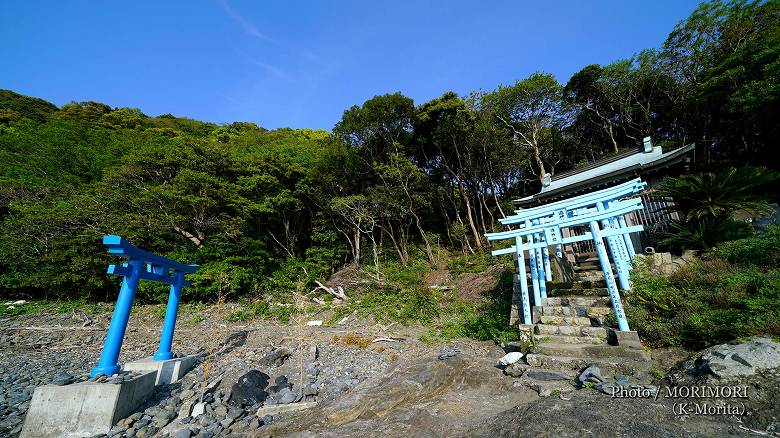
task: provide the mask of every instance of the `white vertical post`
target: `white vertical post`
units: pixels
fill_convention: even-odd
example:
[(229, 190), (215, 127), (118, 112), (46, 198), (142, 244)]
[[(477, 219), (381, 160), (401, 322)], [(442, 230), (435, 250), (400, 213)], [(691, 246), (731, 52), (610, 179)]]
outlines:
[(600, 262), (610, 297), (613, 309), (615, 313), (619, 331), (629, 331), (629, 328), (616, 283), (612, 271), (609, 260), (600, 231), (597, 221), (590, 221), (590, 228), (595, 246)]
[[(626, 247), (630, 260), (633, 260), (635, 256), (635, 251), (631, 237), (629, 233), (623, 235)], [(627, 226), (626, 222), (623, 216), (617, 217), (618, 223), (621, 228), (626, 228)]]
[(523, 324), (531, 324), (532, 322), (526, 273), (524, 254), (522, 247), (522, 238), (519, 236), (515, 236), (516, 258), (518, 266), (518, 278), (520, 298), (523, 316)]
[[(529, 256), (529, 265), (531, 273), (532, 287), (534, 295), (534, 305), (538, 306), (542, 305), (541, 300), (540, 285), (538, 271), (538, 267), (535, 252), (530, 246), (528, 250)], [(529, 244), (534, 242), (531, 234), (527, 238)], [(526, 226), (530, 228), (530, 221), (526, 221)]]
[[(541, 248), (535, 248), (535, 256), (537, 265), (538, 279), (539, 282), (540, 296), (543, 301), (547, 298), (546, 287), (546, 277), (544, 264), (542, 252)], [(542, 241), (539, 234), (537, 233), (533, 235), (533, 243), (541, 243)]]
[[(552, 277), (550, 261), (549, 254), (549, 246), (546, 246), (541, 249), (542, 253), (544, 268), (546, 281), (552, 281)], [(541, 233), (541, 240), (546, 243), (546, 237)], [(546, 284), (545, 289), (546, 291)]]
[[(614, 262), (621, 288), (625, 290), (631, 290), (626, 263), (621, 254), (615, 238), (609, 235), (606, 239)], [(596, 205), (598, 211), (605, 211), (606, 207), (603, 202), (597, 202)], [(603, 227), (607, 229), (609, 228), (609, 222), (606, 218), (601, 221)]]

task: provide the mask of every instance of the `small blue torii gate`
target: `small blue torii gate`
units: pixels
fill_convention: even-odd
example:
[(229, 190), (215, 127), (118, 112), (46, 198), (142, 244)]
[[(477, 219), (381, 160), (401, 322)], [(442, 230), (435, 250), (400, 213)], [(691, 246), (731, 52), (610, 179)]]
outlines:
[(183, 287), (191, 285), (185, 278), (186, 274), (194, 273), (200, 267), (196, 265), (188, 265), (136, 248), (118, 235), (104, 235), (103, 244), (107, 246), (109, 253), (127, 258), (129, 261), (119, 266), (113, 264), (108, 266), (107, 273), (111, 275), (122, 275), (123, 279), (99, 362), (89, 375), (93, 377), (98, 374), (111, 375), (117, 373), (121, 370), (118, 360), (127, 326), (134, 297), (140, 280), (146, 280), (170, 285), (170, 291), (158, 349), (154, 356), (154, 360), (167, 360), (173, 357), (171, 349), (179, 301)]
[[(624, 215), (644, 208), (640, 198), (623, 199), (641, 192), (647, 185), (638, 178), (606, 189), (533, 208), (516, 210), (516, 214), (499, 220), (503, 225), (520, 225), (519, 229), (486, 234), (487, 240), (515, 240), (511, 247), (493, 251), (492, 255), (511, 254), (516, 255), (520, 298), (523, 314), (523, 323), (528, 324), (532, 322), (523, 251), (528, 251), (534, 301), (535, 306), (543, 305), (547, 297), (545, 280), (551, 281), (548, 246), (555, 245), (557, 257), (562, 257), (562, 245), (593, 239), (620, 331), (629, 331), (616, 282), (611, 269), (609, 258), (602, 239), (606, 238), (614, 262), (621, 288), (630, 291), (629, 271), (635, 254), (629, 233), (644, 231), (641, 225), (627, 227)], [(560, 230), (579, 225), (589, 225), (590, 232), (563, 238)]]

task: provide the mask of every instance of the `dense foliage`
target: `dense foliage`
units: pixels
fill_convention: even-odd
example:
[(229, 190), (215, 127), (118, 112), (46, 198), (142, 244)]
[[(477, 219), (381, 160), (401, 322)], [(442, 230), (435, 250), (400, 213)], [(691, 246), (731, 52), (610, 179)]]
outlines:
[(711, 251), (704, 260), (687, 265), (669, 277), (650, 274), (646, 265), (641, 265), (632, 274), (635, 290), (627, 297), (627, 314), (634, 330), (638, 330), (643, 339), (656, 346), (668, 345), (701, 348), (738, 338), (761, 334), (780, 335), (780, 260), (777, 255), (777, 249), (780, 244), (780, 227), (772, 226), (763, 234), (726, 243)]
[[(0, 296), (111, 299), (118, 289), (103, 271), (110, 260), (99, 240), (104, 233), (120, 234), (139, 246), (186, 262), (202, 264), (187, 297), (204, 301), (250, 295), (285, 299), (291, 290), (306, 288), (344, 265), (357, 264), (378, 284), (393, 285), (390, 262), (407, 268), (423, 261), (428, 267), (442, 263), (442, 252), (478, 253), (488, 245), (483, 237), (510, 208), (509, 199), (537, 191), (546, 172), (552, 174), (620, 150), (638, 146), (646, 134), (671, 146), (697, 142), (700, 165), (759, 164), (777, 168), (778, 161), (765, 162), (778, 138), (780, 2), (706, 2), (674, 29), (660, 50), (649, 50), (607, 66), (587, 65), (564, 85), (550, 74), (538, 73), (491, 91), (461, 96), (451, 92), (419, 105), (400, 93), (378, 96), (346, 110), (332, 133), (302, 129), (267, 130), (244, 121), (222, 126), (169, 115), (150, 117), (133, 108), (113, 108), (100, 102), (73, 102), (59, 108), (42, 100), (0, 89)], [(139, 297), (153, 301), (166, 292), (161, 287), (144, 285)], [(427, 302), (411, 296), (412, 308)]]

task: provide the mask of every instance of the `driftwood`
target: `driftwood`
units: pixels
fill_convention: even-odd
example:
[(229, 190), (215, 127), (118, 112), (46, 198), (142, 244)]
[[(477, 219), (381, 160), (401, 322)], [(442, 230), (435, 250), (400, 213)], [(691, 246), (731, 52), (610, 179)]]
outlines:
[(372, 341), (372, 343), (383, 342), (395, 342), (404, 341), (404, 339), (402, 338), (379, 337), (378, 337)]
[(335, 288), (331, 288), (324, 285), (319, 281), (315, 279), (315, 282), (318, 286), (308, 293), (312, 293), (320, 289), (321, 289), (341, 300), (346, 301), (349, 299), (346, 295), (342, 287), (338, 286)]

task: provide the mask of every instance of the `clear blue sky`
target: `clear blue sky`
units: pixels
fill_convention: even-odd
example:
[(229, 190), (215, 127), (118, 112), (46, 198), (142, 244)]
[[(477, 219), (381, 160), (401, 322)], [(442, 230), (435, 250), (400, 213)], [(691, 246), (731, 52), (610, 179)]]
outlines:
[(115, 106), (139, 107), (148, 115), (172, 114), (213, 122), (251, 121), (268, 128), (288, 127), (332, 128), (346, 108), (379, 94), (399, 91), (413, 98), (418, 104), (452, 90), (462, 94), (513, 82), (535, 71), (551, 72), (564, 84), (572, 73), (591, 63), (606, 64), (646, 48), (659, 47), (675, 24), (689, 15), (698, 2), (685, 0), (541, 1), (367, 1), (258, 1), (202, 0), (180, 1), (24, 1), (5, 2), (0, 13), (0, 87), (46, 99), (60, 105), (73, 100), (96, 100)]

